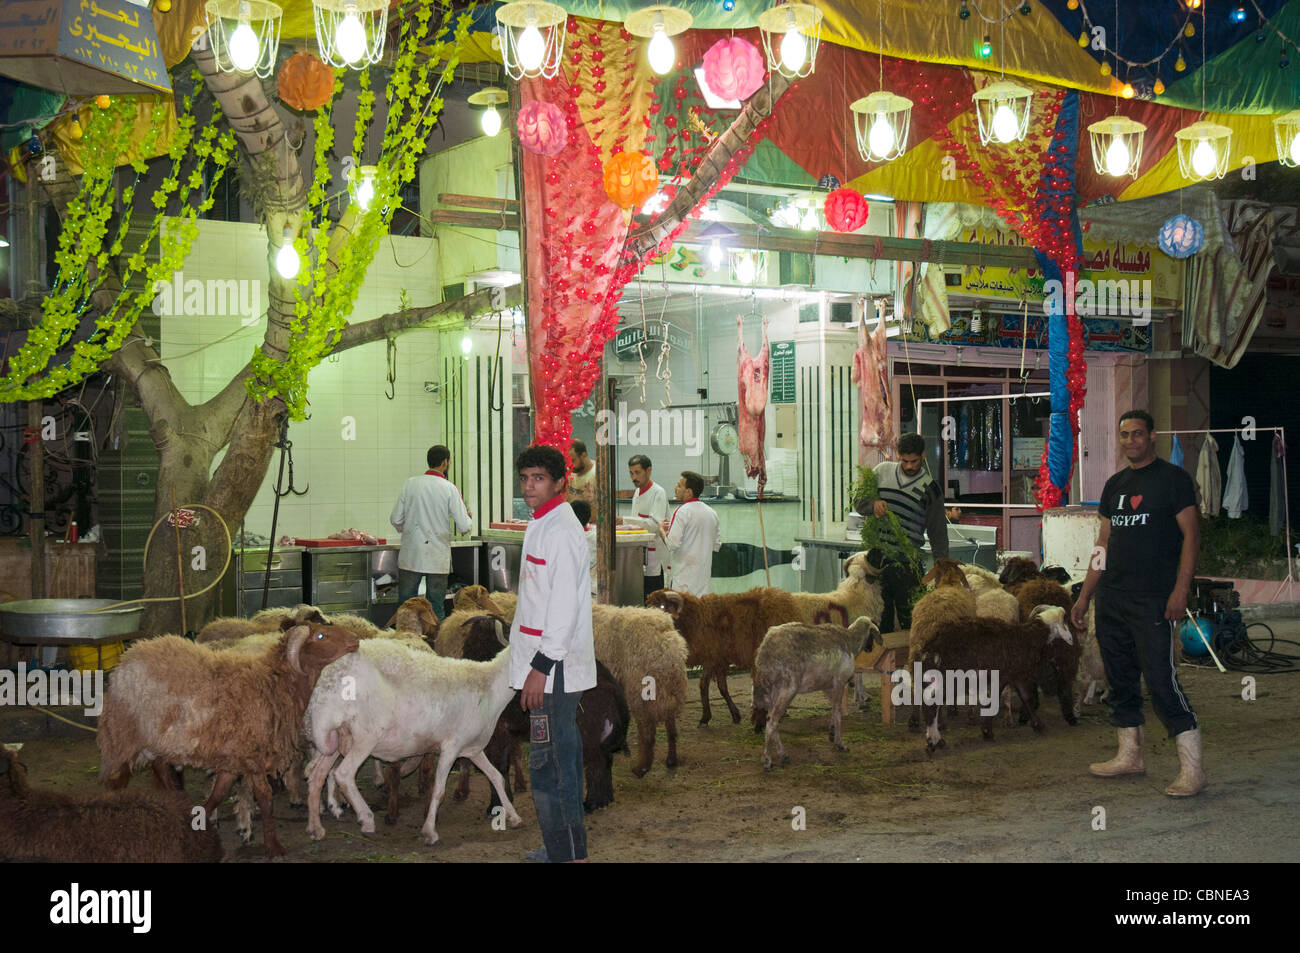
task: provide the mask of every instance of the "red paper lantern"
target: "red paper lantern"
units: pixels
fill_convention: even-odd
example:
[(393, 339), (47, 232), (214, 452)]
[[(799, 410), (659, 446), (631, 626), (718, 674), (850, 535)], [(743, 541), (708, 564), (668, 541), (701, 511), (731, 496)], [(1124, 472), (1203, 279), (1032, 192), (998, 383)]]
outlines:
[(520, 142), (524, 147), (535, 154), (547, 156), (557, 156), (568, 143), (569, 137), (567, 121), (562, 109), (554, 104), (539, 100), (535, 100), (524, 104), (520, 109), (517, 118), (517, 130)]
[(703, 60), (704, 79), (711, 92), (722, 99), (745, 101), (764, 83), (765, 73), (763, 57), (752, 43), (740, 37), (733, 36), (718, 40), (705, 54)]
[(299, 111), (314, 111), (329, 102), (333, 94), (334, 78), (332, 70), (316, 55), (303, 51), (295, 54), (287, 59), (277, 75), (277, 87), (281, 100), (288, 106)]
[(620, 152), (609, 159), (604, 166), (603, 184), (606, 193), (617, 205), (626, 210), (639, 207), (658, 190), (659, 183), (657, 170), (653, 159), (645, 154)]
[(830, 193), (825, 200), (824, 207), (825, 220), (832, 229), (839, 232), (852, 232), (862, 227), (867, 221), (869, 212), (868, 203), (861, 194), (849, 187), (841, 187)]

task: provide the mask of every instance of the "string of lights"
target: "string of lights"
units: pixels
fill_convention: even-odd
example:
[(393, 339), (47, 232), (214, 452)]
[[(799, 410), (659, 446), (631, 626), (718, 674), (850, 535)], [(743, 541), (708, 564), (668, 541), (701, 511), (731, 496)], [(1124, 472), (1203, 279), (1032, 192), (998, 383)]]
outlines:
[[(1175, 64), (1176, 71), (1181, 72), (1187, 67), (1181, 52), (1181, 42), (1184, 37), (1194, 35), (1193, 12), (1189, 7), (1186, 17), (1174, 36), (1161, 53), (1155, 57), (1144, 61), (1132, 60), (1122, 56), (1116, 49), (1107, 48), (1106, 52), (1110, 53), (1118, 62), (1123, 62), (1128, 69), (1145, 69), (1156, 65), (1158, 73), (1158, 65), (1175, 47), (1179, 47), (1179, 54)], [(1091, 41), (1091, 34), (1095, 25), (1106, 29), (1104, 24), (1095, 23), (1090, 14), (1084, 0), (1078, 0), (1077, 4), (1083, 17), (1084, 28), (1080, 36), (1080, 46), (1087, 46)]]
[(1030, 15), (1032, 9), (1028, 0), (1023, 0), (1019, 4), (1012, 0), (1010, 9), (1003, 5), (1003, 0), (999, 0), (999, 8), (1002, 16), (992, 17), (985, 14), (980, 8), (977, 0), (962, 0), (959, 15), (961, 19), (969, 19), (972, 7), (977, 16), (985, 23), (996, 25), (1004, 23), (1018, 13), (1026, 16)]

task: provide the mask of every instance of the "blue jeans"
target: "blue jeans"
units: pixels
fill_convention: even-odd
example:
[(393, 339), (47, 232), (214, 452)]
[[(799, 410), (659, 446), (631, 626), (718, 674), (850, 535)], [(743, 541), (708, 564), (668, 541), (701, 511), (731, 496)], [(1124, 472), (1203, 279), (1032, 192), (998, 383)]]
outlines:
[(398, 596), (399, 604), (418, 595), (420, 582), (424, 579), (426, 596), (439, 620), (445, 618), (445, 603), (448, 579), (448, 574), (422, 573), (398, 569)]
[(583, 798), (583, 748), (576, 722), (576, 714), (583, 692), (564, 693), (563, 662), (557, 662), (554, 671), (553, 691), (545, 694), (542, 710), (530, 712), (530, 747), (529, 762), (532, 796), (549, 862), (558, 863), (585, 859), (587, 855)]

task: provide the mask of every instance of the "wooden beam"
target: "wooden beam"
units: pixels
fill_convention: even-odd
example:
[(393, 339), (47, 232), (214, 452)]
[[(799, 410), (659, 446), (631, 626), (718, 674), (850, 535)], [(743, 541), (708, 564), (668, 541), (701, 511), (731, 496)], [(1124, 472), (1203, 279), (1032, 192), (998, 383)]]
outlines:
[(519, 215), (505, 211), (495, 212), (486, 212), (455, 209), (432, 209), (427, 217), (427, 221), (435, 225), (441, 224), (464, 227), (494, 230), (519, 230)]
[(517, 212), (519, 207), (518, 200), (505, 199), (456, 193), (440, 193), (437, 200), (439, 204), (484, 210)]

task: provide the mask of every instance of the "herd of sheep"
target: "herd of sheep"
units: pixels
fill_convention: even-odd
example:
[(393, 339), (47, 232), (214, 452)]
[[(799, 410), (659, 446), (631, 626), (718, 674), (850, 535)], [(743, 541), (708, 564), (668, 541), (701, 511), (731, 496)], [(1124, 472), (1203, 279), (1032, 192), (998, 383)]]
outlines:
[[(310, 605), (211, 621), (193, 641), (169, 635), (136, 642), (113, 673), (99, 726), (100, 776), (110, 793), (83, 799), (30, 789), (15, 745), (0, 750), (0, 860), (216, 860), (221, 850), (212, 827), (218, 807), (234, 790), (236, 827), (245, 843), (252, 837), (252, 806), (256, 802), (268, 856), (283, 856), (271, 812), (272, 784), (284, 784), (293, 804), (306, 800), (309, 836), (323, 838), (322, 802), (337, 819), (342, 813), (340, 790), (366, 833), (374, 831), (374, 814), (356, 786), (356, 774), (367, 759), (375, 761), (376, 784), (388, 788), (387, 823), (396, 823), (399, 779), (419, 769), (421, 793), (428, 798), (422, 833), (426, 844), (437, 842), (436, 816), (453, 765), (463, 767), (457, 798), (466, 796), (472, 764), (493, 788), (490, 813), (515, 827), (521, 822), (509, 796), (527, 789), (519, 757), (528, 722), (508, 681), (508, 636), (516, 597), (472, 587), (458, 593), (453, 613), (439, 624), (428, 602), (418, 597), (403, 604), (384, 630), (355, 615), (326, 616)], [(612, 758), (626, 747), (631, 721), (637, 728), (636, 777), (651, 770), (658, 725), (667, 731), (666, 766), (677, 764), (677, 723), (685, 706), (688, 667), (700, 668), (701, 725), (711, 720), (709, 685), (715, 681), (734, 723), (742, 717), (727, 688), (727, 673), (734, 667), (753, 674), (753, 727), (765, 733), (763, 768), (787, 761), (779, 736), (779, 722), (795, 695), (824, 690), (831, 701), (830, 739), (842, 751), (841, 722), (858, 655), (874, 646), (883, 609), (877, 552), (846, 559), (842, 583), (830, 593), (792, 593), (770, 588), (697, 597), (665, 589), (650, 595), (646, 608), (592, 606), (599, 683), (585, 694), (578, 718), (584, 749), (587, 811), (613, 802)], [(1081, 695), (1101, 678), (1090, 633), (1070, 630), (1068, 590), (1028, 561), (1013, 559), (1000, 578), (976, 567), (941, 559), (926, 579), (932, 588), (914, 607), (907, 666), (996, 669), (1035, 730), (1042, 730), (1035, 708), (1039, 689), (1058, 696), (1066, 720), (1073, 725)], [(180, 785), (182, 767), (200, 768), (212, 776), (210, 793), (201, 808), (187, 803)], [(924, 706), (927, 751), (941, 746), (942, 706)], [(148, 764), (157, 792), (119, 790)], [(993, 718), (984, 717), (984, 734), (991, 738)]]

